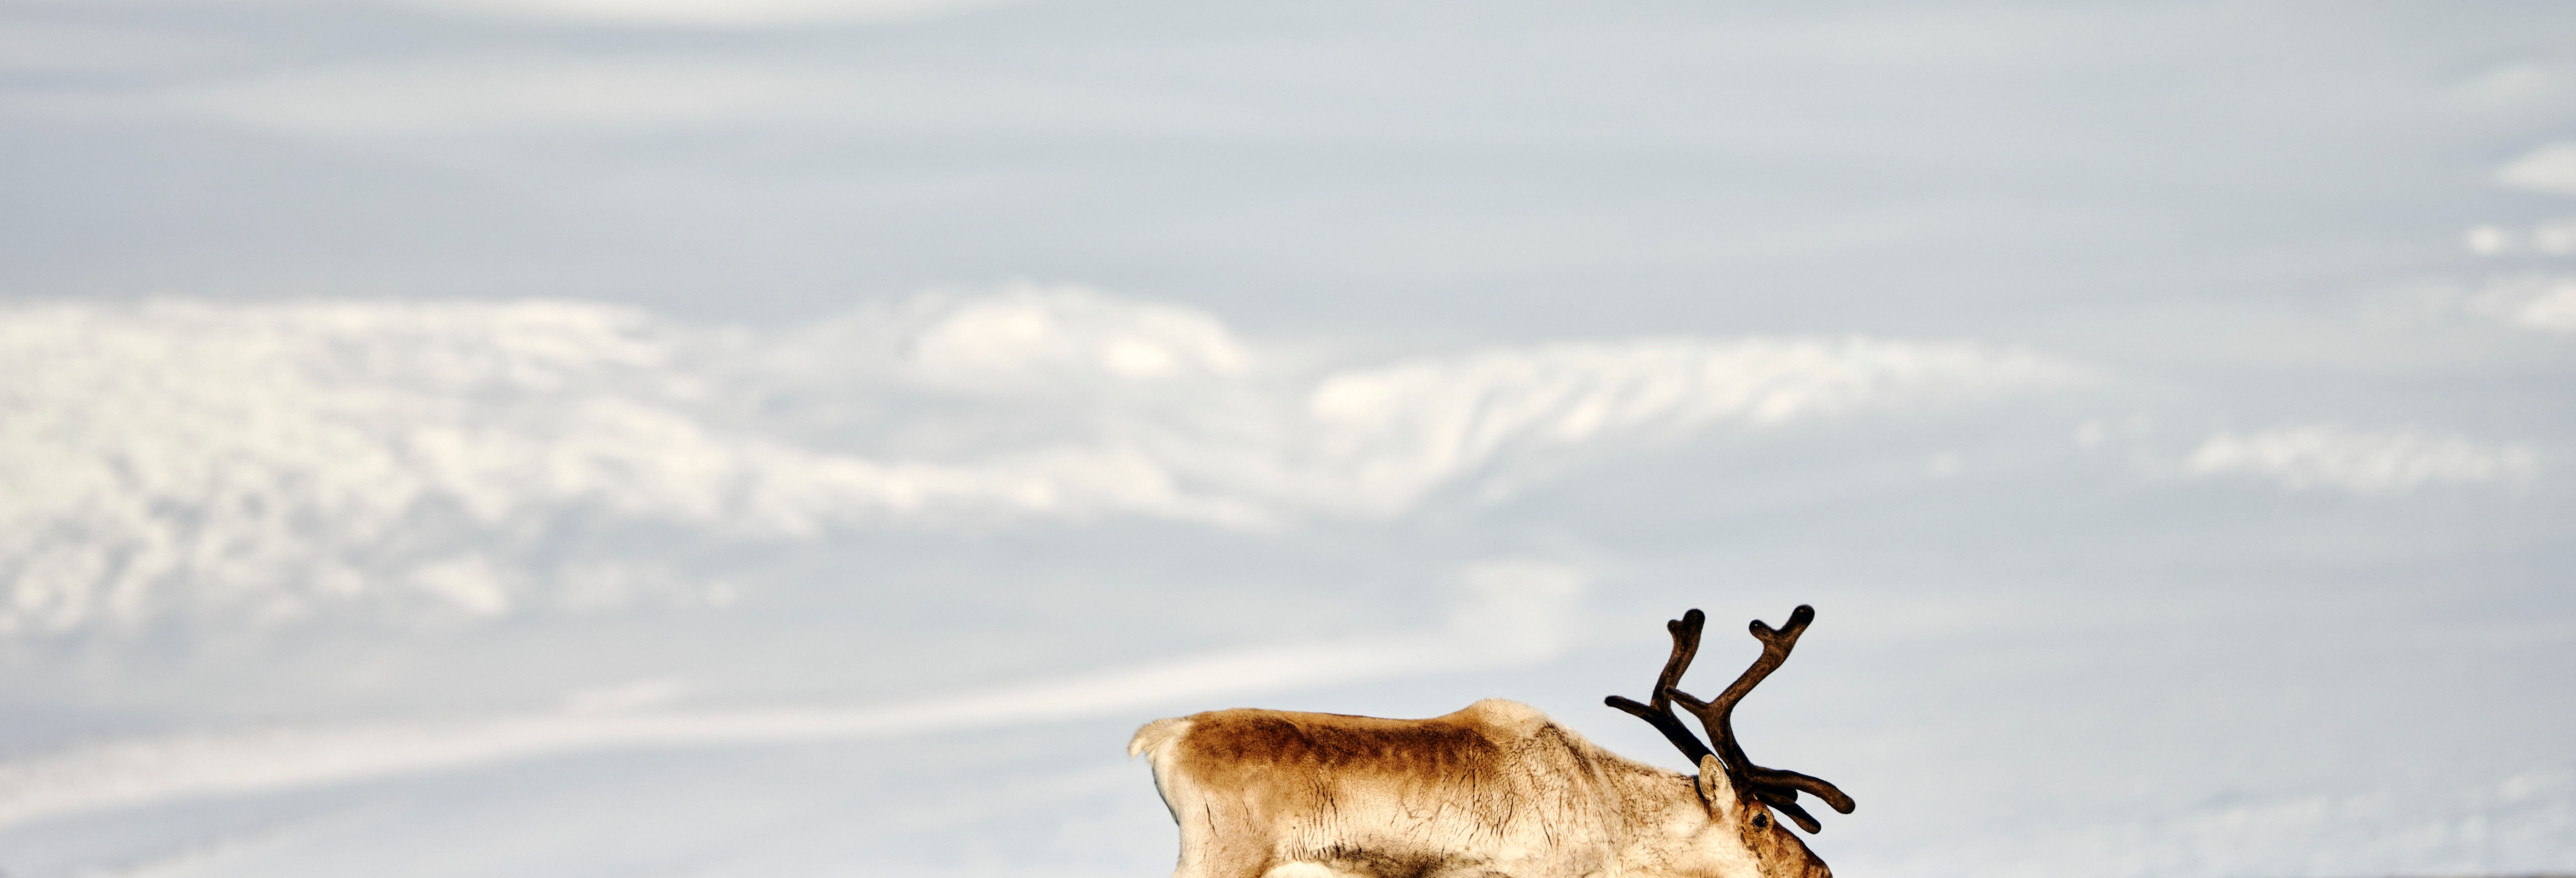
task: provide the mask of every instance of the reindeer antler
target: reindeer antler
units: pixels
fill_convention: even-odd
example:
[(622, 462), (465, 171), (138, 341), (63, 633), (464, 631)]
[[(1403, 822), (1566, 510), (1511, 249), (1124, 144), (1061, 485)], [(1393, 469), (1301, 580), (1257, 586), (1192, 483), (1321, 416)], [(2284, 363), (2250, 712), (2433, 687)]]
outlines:
[(1830, 783), (1805, 774), (1754, 765), (1745, 754), (1731, 727), (1731, 714), (1736, 704), (1787, 658), (1796, 641), (1815, 616), (1811, 606), (1800, 605), (1783, 629), (1774, 630), (1758, 619), (1751, 622), (1750, 632), (1763, 643), (1763, 654), (1711, 703), (1678, 690), (1679, 679), (1695, 657), (1706, 616), (1696, 608), (1666, 625), (1674, 640), (1674, 650), (1658, 678), (1651, 705), (1612, 695), (1604, 703), (1650, 722), (1693, 762), (1713, 752), (1688, 731), (1670, 711), (1676, 705), (1699, 718), (1733, 782), (1751, 791), (1756, 798), (1782, 811), (1809, 833), (1819, 832), (1822, 826), (1795, 801), (1800, 790), (1817, 796), (1840, 813), (1851, 813), (1855, 803)]
[(1682, 620), (1671, 620), (1666, 624), (1674, 642), (1673, 649), (1650, 694), (1651, 706), (1615, 694), (1604, 699), (1606, 704), (1649, 722), (1683, 753), (1693, 764), (1712, 752), (1670, 712), (1672, 694), (1680, 678), (1695, 657), (1705, 617), (1701, 610), (1691, 609)]

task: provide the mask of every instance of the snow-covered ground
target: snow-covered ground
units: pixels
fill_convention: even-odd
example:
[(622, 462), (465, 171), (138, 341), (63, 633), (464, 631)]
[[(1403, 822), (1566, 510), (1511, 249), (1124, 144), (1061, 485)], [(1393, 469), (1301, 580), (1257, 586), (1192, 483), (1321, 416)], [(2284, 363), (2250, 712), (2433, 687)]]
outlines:
[(1714, 617), (1694, 687), (1717, 688), (1754, 653), (1737, 625), (1815, 604), (1817, 627), (1737, 718), (1755, 758), (1833, 779), (1860, 802), (1812, 841), (1842, 875), (2275, 878), (2576, 872), (2576, 384), (2576, 8), (2436, 5), (1318, 5), (1225, 9), (1157, 0), (959, 3), (127, 0), (0, 9), (0, 657), (0, 876), (1138, 875), (1168, 870), (1175, 834), (1125, 737), (1149, 718), (1237, 705), (1426, 717), (1487, 696), (1525, 700), (1621, 753), (1682, 768), (1660, 737), (1599, 699), (1643, 695), (1666, 650), (1660, 622), (1694, 606)]

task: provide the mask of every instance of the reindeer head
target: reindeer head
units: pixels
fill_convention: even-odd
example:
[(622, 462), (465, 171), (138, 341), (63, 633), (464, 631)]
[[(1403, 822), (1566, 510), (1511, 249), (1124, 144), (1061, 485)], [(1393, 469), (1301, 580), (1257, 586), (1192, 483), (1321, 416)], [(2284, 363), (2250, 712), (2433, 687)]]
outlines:
[[(1647, 705), (1616, 695), (1605, 699), (1608, 705), (1646, 720), (1700, 767), (1696, 787), (1708, 811), (1711, 826), (1701, 850), (1708, 871), (1729, 878), (1830, 878), (1829, 869), (1774, 814), (1784, 815), (1810, 834), (1821, 830), (1819, 822), (1796, 802), (1801, 791), (1814, 795), (1839, 812), (1851, 813), (1855, 803), (1830, 783), (1801, 773), (1757, 766), (1746, 757), (1731, 728), (1731, 713), (1737, 703), (1787, 658), (1794, 644), (1814, 617), (1812, 607), (1800, 605), (1783, 628), (1776, 630), (1758, 620), (1751, 621), (1750, 632), (1763, 643), (1763, 654), (1711, 703), (1678, 690), (1679, 680), (1696, 656), (1706, 615), (1696, 608), (1666, 625), (1675, 644)], [(1671, 711), (1676, 705), (1699, 719), (1715, 749), (1702, 743)]]

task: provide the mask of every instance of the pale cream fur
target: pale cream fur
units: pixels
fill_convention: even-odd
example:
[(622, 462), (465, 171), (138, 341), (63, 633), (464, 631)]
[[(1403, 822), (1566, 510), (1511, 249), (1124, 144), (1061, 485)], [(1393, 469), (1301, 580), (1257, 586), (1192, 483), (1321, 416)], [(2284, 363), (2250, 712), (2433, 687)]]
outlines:
[(1698, 778), (1648, 766), (1605, 751), (1523, 703), (1487, 699), (1445, 717), (1407, 720), (1241, 709), (1153, 721), (1138, 731), (1128, 750), (1150, 757), (1158, 789), (1181, 831), (1177, 878), (1583, 878), (1587, 876), (1691, 876), (1695, 878), (1831, 878), (1828, 870), (1758, 802), (1739, 795), (1711, 756)]

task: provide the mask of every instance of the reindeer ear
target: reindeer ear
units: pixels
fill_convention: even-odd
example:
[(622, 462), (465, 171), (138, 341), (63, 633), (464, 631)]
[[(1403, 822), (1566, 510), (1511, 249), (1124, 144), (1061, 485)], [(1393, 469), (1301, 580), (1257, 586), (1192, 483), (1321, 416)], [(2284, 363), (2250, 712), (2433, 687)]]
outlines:
[(1713, 817), (1723, 817), (1731, 813), (1737, 805), (1737, 797), (1728, 774), (1719, 759), (1714, 755), (1703, 755), (1700, 761), (1696, 787)]

